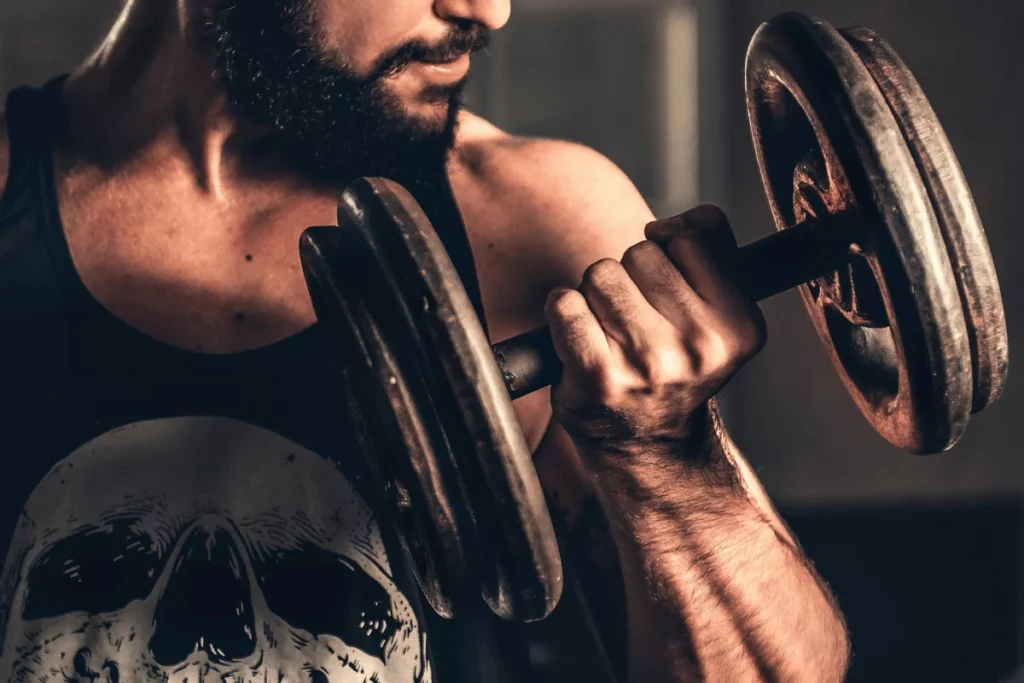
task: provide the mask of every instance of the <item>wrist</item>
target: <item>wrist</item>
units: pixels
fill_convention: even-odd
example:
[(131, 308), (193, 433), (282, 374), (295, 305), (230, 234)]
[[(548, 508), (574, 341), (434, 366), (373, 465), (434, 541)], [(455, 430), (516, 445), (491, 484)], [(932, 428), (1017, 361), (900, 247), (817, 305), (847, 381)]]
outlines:
[(685, 428), (677, 427), (669, 432), (626, 436), (599, 434), (572, 438), (585, 466), (598, 483), (598, 490), (620, 490), (640, 503), (665, 494), (703, 491), (703, 495), (741, 490), (740, 479), (730, 455), (731, 442), (720, 420), (715, 402), (710, 401), (687, 416)]
[(738, 474), (725, 456), (716, 452), (699, 461), (681, 458), (675, 449), (658, 446), (626, 457), (603, 454), (603, 463), (587, 465), (610, 520), (621, 528), (636, 530), (652, 527), (686, 527), (711, 523), (726, 518), (743, 517), (754, 510)]

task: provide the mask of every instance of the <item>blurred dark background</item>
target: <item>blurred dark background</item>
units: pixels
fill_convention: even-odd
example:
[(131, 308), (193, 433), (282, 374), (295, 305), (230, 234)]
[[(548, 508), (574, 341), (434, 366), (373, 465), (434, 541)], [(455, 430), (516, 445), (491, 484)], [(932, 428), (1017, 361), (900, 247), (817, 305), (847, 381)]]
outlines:
[[(772, 230), (745, 119), (742, 66), (746, 46), (758, 23), (784, 10), (804, 11), (841, 26), (866, 25), (881, 34), (899, 51), (926, 91), (958, 154), (988, 232), (1005, 299), (1013, 360), (1024, 347), (1017, 325), (1024, 304), (1023, 271), (1015, 267), (1024, 239), (1018, 229), (1020, 188), (1024, 181), (1024, 90), (1019, 85), (1024, 4), (1011, 0), (682, 0), (513, 0), (513, 19), (478, 64), (471, 91), (471, 107), (513, 133), (570, 138), (602, 150), (630, 174), (660, 216), (679, 212), (700, 201), (725, 206), (742, 243)], [(1024, 398), (1013, 374), (1003, 401), (974, 418), (964, 439), (949, 453), (924, 459), (896, 452), (871, 431), (855, 409), (820, 347), (797, 295), (789, 293), (764, 304), (771, 336), (767, 349), (726, 391), (728, 425), (838, 598), (849, 621), (856, 653), (849, 681), (984, 683), (1007, 681), (1024, 661), (1022, 550), (1024, 546), (1024, 464), (1017, 441), (1024, 431), (1015, 420)], [(120, 0), (4, 0), (0, 6), (0, 85), (5, 90), (23, 82), (38, 82), (70, 67), (91, 49), (115, 16)]]

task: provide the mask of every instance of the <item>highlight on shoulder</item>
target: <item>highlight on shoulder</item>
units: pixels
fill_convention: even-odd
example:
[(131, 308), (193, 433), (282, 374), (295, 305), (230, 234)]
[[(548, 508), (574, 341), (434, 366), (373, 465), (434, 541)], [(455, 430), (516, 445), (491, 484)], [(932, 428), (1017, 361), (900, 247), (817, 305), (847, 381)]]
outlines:
[[(541, 310), (549, 291), (556, 286), (577, 286), (587, 267), (604, 258), (621, 259), (627, 249), (644, 239), (644, 227), (655, 218), (640, 192), (624, 172), (598, 151), (570, 141), (513, 136), (472, 115), (465, 117), (449, 169), (452, 186), (480, 264), (517, 274), (523, 310)], [(510, 293), (507, 287), (501, 295), (508, 300)]]
[(653, 217), (647, 204), (634, 184), (618, 166), (600, 152), (578, 143), (548, 138), (529, 138), (512, 135), (477, 116), (463, 112), (453, 162), (453, 173), (467, 175), (499, 200), (512, 197), (518, 209), (537, 208), (557, 221), (570, 216), (586, 219), (597, 219), (598, 224), (641, 221), (639, 228)]

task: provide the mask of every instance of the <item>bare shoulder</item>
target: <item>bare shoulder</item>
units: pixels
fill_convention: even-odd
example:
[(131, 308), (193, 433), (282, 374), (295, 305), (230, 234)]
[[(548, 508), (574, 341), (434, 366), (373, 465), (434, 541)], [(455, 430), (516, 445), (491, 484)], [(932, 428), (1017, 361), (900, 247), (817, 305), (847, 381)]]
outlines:
[[(460, 121), (460, 134), (450, 169), (453, 190), (464, 217), (477, 266), (492, 341), (498, 341), (544, 325), (544, 303), (551, 290), (559, 286), (578, 287), (586, 268), (604, 258), (620, 259), (629, 247), (644, 239), (644, 227), (655, 217), (632, 181), (613, 162), (591, 148), (561, 140), (523, 138), (510, 135), (479, 118), (466, 113)], [(537, 465), (545, 488), (568, 506), (591, 495), (571, 445), (537, 450), (550, 429), (550, 397), (545, 391), (517, 400), (514, 407), (528, 442), (538, 455)]]
[(479, 266), (515, 273), (523, 302), (511, 301), (507, 305), (522, 304), (540, 312), (548, 292), (557, 285), (577, 286), (585, 268), (603, 258), (620, 258), (628, 247), (643, 239), (644, 226), (655, 217), (631, 180), (611, 161), (593, 149), (567, 141), (516, 137), (502, 131), (478, 117), (464, 113), (450, 173), (455, 194), (466, 221)]
[(463, 117), (455, 164), (468, 183), (475, 184), (477, 191), (489, 193), (505, 210), (557, 227), (562, 232), (569, 230), (587, 237), (608, 237), (610, 232), (641, 235), (644, 223), (653, 218), (647, 205), (631, 180), (604, 155), (586, 146), (562, 140), (518, 137), (504, 132), (480, 118), (468, 113)]

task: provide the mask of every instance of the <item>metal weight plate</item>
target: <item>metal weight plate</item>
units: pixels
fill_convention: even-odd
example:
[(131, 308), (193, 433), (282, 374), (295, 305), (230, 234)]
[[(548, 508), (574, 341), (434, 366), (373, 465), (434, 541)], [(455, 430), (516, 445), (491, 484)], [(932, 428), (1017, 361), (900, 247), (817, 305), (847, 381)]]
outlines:
[(748, 115), (762, 177), (777, 229), (787, 229), (811, 217), (825, 230), (833, 216), (837, 225), (855, 221), (860, 227), (850, 254), (848, 267), (800, 288), (813, 324), (855, 403), (875, 429), (894, 446), (915, 453), (934, 453), (949, 449), (963, 433), (972, 411), (973, 383), (970, 344), (957, 282), (927, 189), (902, 132), (876, 82), (854, 49), (831, 25), (791, 12), (760, 26), (748, 50), (746, 69)]
[[(378, 321), (377, 336), (370, 346), (388, 348), (408, 387), (422, 386), (424, 391), (394, 392), (383, 408), (419, 416), (425, 425), (437, 423), (445, 446), (425, 453), (413, 447), (407, 455), (415, 460), (433, 456), (437, 475), (426, 484), (454, 514), (443, 524), (454, 527), (471, 572), (482, 582), (483, 597), (495, 613), (509, 619), (528, 621), (545, 617), (557, 604), (563, 584), (557, 543), (537, 475), (488, 342), (460, 280), (433, 228), (412, 197), (401, 186), (382, 179), (361, 179), (347, 189), (339, 205), (339, 230), (345, 232), (351, 255), (343, 259), (351, 271), (340, 276), (352, 288), (359, 288), (358, 282), (374, 283), (360, 292), (350, 292), (368, 317)], [(402, 459), (404, 453), (395, 453), (391, 459)], [(365, 278), (368, 269), (377, 275)]]
[[(343, 385), (349, 414), (345, 416), (355, 427), (356, 436), (386, 501), (391, 506), (400, 541), (423, 593), (434, 611), (447, 618), (454, 616), (453, 596), (469, 575), (465, 540), (472, 534), (471, 523), (458, 505), (444, 472), (450, 456), (440, 422), (429, 399), (429, 393), (407, 349), (416, 332), (403, 312), (402, 303), (393, 291), (355, 231), (329, 227), (308, 228), (300, 241), (300, 254), (307, 285), (319, 322), (325, 329), (346, 376)], [(381, 318), (375, 315), (383, 306), (369, 307), (364, 304), (371, 298), (384, 304), (393, 315)], [(393, 347), (390, 342), (397, 339), (403, 343)]]
[(916, 79), (895, 51), (886, 41), (869, 29), (857, 27), (839, 30), (856, 51), (878, 85), (903, 133), (908, 146), (926, 186), (944, 238), (963, 306), (971, 348), (973, 372), (973, 412), (979, 412), (999, 398), (1003, 392), (1008, 372), (1008, 343), (1004, 309), (997, 275), (980, 217), (965, 177), (943, 128)]

